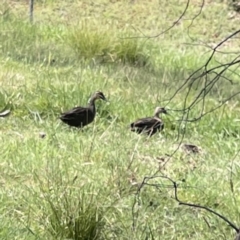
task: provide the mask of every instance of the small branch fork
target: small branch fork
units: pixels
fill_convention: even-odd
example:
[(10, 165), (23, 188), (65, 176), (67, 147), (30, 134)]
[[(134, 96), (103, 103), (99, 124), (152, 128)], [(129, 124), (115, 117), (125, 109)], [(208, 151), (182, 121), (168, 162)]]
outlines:
[[(183, 112), (182, 118), (177, 121), (184, 122), (193, 122), (201, 120), (202, 117), (208, 114), (213, 112), (222, 106), (228, 101), (240, 94), (240, 91), (237, 91), (230, 96), (225, 99), (218, 105), (207, 112), (203, 112), (205, 104), (205, 99), (216, 83), (222, 80), (229, 81), (230, 84), (233, 84), (233, 81), (225, 76), (224, 75), (227, 71), (231, 71), (232, 66), (238, 67), (240, 63), (240, 53), (233, 59), (225, 63), (220, 63), (216, 66), (208, 68), (209, 66), (219, 48), (225, 43), (229, 41), (235, 37), (240, 34), (240, 29), (239, 29), (229, 35), (220, 42), (213, 48), (211, 53), (209, 57), (206, 61), (204, 65), (200, 67), (191, 74), (188, 77), (183, 83), (173, 94), (166, 102), (171, 102), (177, 94), (187, 87), (188, 89), (184, 100), (183, 109), (172, 109), (172, 111), (179, 111)], [(204, 84), (203, 88), (199, 91), (197, 95), (193, 101), (187, 105), (187, 100), (189, 96), (193, 86), (195, 82), (203, 82)], [(192, 119), (188, 118), (190, 110), (194, 108), (197, 104), (201, 102), (202, 100), (202, 108), (201, 112), (199, 116)], [(211, 79), (209, 79), (209, 74), (213, 74), (215, 76)]]
[(158, 184), (154, 184), (148, 183), (150, 179), (151, 180), (159, 178), (164, 179), (165, 179), (171, 182), (171, 185), (165, 185), (164, 188), (173, 188), (174, 190), (174, 199), (180, 204), (178, 205), (182, 205), (190, 207), (202, 209), (211, 213), (215, 215), (224, 221), (232, 228), (236, 231), (237, 235), (237, 236), (236, 240), (240, 240), (237, 238), (240, 237), (240, 229), (233, 223), (224, 216), (215, 211), (208, 207), (197, 204), (184, 202), (185, 201), (180, 200), (178, 196), (178, 190), (179, 186), (178, 186), (177, 182), (166, 176), (161, 175), (163, 176), (155, 176), (145, 177), (139, 187), (136, 193), (134, 202), (132, 208), (132, 214), (133, 218), (132, 227), (134, 231), (136, 227), (136, 223), (138, 216), (138, 211), (135, 211), (135, 207), (137, 203), (138, 205), (141, 190), (142, 190), (145, 185), (153, 187), (160, 189), (160, 187), (163, 187), (163, 185)]

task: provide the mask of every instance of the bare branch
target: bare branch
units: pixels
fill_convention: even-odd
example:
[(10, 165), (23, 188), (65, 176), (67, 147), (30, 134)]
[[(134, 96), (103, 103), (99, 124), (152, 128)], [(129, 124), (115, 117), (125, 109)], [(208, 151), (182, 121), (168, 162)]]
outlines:
[[(180, 200), (178, 196), (178, 186), (177, 182), (166, 176), (162, 175), (163, 176), (155, 176), (145, 177), (139, 187), (137, 191), (135, 196), (135, 200), (132, 208), (133, 220), (133, 228), (135, 228), (136, 222), (135, 222), (138, 216), (138, 215), (135, 217), (134, 207), (138, 201), (139, 196), (142, 189), (145, 186), (155, 187), (156, 189), (160, 189), (160, 187), (169, 188), (173, 188), (174, 190), (174, 198), (179, 204), (180, 205), (188, 206), (190, 207), (202, 209), (215, 215), (224, 221), (232, 228), (236, 231), (237, 235), (239, 232), (239, 228), (233, 223), (224, 216), (208, 207), (197, 204), (184, 202), (185, 201)], [(165, 179), (171, 182), (171, 185), (160, 185), (156, 183), (152, 184), (149, 184), (148, 181), (154, 179), (156, 179), (159, 178)]]

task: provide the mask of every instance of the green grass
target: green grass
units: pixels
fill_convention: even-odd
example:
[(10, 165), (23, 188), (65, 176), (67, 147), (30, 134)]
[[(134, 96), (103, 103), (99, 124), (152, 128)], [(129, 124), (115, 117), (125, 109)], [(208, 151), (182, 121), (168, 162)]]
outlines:
[[(179, 205), (173, 198), (174, 190), (169, 186), (170, 182), (160, 178), (154, 179), (150, 183), (162, 185), (159, 189), (149, 186), (143, 187), (138, 200), (139, 205), (134, 205), (138, 185), (142, 182), (145, 176), (151, 176), (160, 168), (162, 173), (180, 183), (179, 198), (183, 201), (207, 206), (224, 215), (236, 224), (240, 226), (239, 207), (239, 155), (239, 95), (197, 122), (187, 124), (183, 142), (195, 144), (203, 149), (200, 154), (187, 154), (181, 147), (166, 164), (167, 156), (174, 152), (179, 143), (178, 134), (183, 134), (184, 126), (179, 126), (178, 120), (183, 113), (171, 110), (183, 108), (185, 102), (190, 105), (203, 86), (204, 82), (194, 83), (187, 100), (186, 95), (190, 83), (170, 101), (165, 101), (170, 98), (192, 72), (204, 64), (210, 51), (201, 45), (191, 45), (201, 40), (214, 45), (240, 26), (237, 19), (228, 19), (229, 7), (220, 1), (207, 2), (202, 13), (193, 23), (188, 34), (189, 21), (199, 10), (199, 1), (191, 1), (186, 17), (174, 28), (156, 38), (133, 38), (137, 36), (153, 36), (170, 26), (183, 10), (185, 1), (135, 1), (134, 5), (126, 1), (36, 1), (33, 24), (29, 23), (27, 6), (24, 1), (13, 1), (7, 0), (0, 7), (0, 110), (11, 109), (11, 115), (0, 119), (0, 177), (1, 215), (0, 239), (137, 239), (219, 239), (223, 238), (234, 239), (235, 233), (225, 222), (207, 212)], [(86, 105), (91, 93), (97, 90), (103, 91), (109, 102), (97, 101), (97, 115), (94, 122), (82, 130), (67, 127), (58, 119), (59, 113), (78, 105)], [(167, 105), (170, 116), (164, 116), (165, 130), (149, 139), (130, 132), (127, 125), (137, 118), (152, 115), (155, 107)], [(240, 87), (238, 76), (229, 72), (225, 74), (233, 80), (233, 86), (227, 81), (218, 82), (206, 97), (204, 111), (208, 111), (232, 94)], [(220, 49), (235, 52), (230, 55), (217, 53), (210, 65), (215, 66), (218, 61), (226, 62), (239, 52), (239, 42), (235, 39)], [(199, 117), (203, 102), (198, 102), (190, 112), (189, 118)], [(42, 132), (46, 134), (45, 138), (39, 137)], [(135, 229), (131, 228), (135, 219)], [(238, 69), (231, 68), (238, 74)]]

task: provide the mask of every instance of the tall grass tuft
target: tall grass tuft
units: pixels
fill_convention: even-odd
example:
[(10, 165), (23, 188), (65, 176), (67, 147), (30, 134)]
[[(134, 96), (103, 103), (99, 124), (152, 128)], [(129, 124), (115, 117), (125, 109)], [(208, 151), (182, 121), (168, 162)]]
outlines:
[(39, 209), (41, 209), (40, 218), (35, 219), (47, 232), (47, 237), (50, 237), (54, 239), (64, 239), (87, 240), (94, 240), (103, 239), (103, 229), (105, 225), (104, 216), (104, 210), (99, 198), (99, 194), (88, 184), (79, 187), (73, 186), (76, 178), (72, 181), (64, 184), (64, 180), (57, 177), (51, 184), (48, 177), (47, 182), (42, 180), (37, 175), (37, 180), (40, 184), (40, 193), (34, 194), (35, 201)]
[(69, 34), (67, 40), (72, 48), (75, 52), (78, 58), (86, 60), (93, 60), (93, 61), (101, 64), (104, 63), (114, 63), (127, 64), (135, 66), (143, 67), (149, 63), (149, 57), (144, 50), (144, 44), (137, 39), (124, 38), (120, 38), (108, 31), (91, 30), (86, 27), (81, 29), (74, 29), (71, 34)]

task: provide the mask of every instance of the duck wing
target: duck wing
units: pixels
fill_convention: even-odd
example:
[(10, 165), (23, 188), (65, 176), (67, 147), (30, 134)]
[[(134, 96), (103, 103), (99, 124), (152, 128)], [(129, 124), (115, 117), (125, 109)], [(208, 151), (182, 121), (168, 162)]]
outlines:
[(138, 120), (132, 123), (131, 122), (130, 128), (131, 126), (131, 131), (136, 131), (138, 133), (145, 132), (152, 135), (153, 134), (157, 132), (157, 130), (162, 130), (164, 126), (162, 121), (160, 119), (152, 117), (148, 117), (146, 118), (138, 119)]
[(92, 122), (95, 116), (94, 111), (92, 111), (92, 109), (85, 107), (74, 107), (74, 108), (61, 114), (60, 119), (64, 122), (71, 126), (80, 127), (82, 127)]

